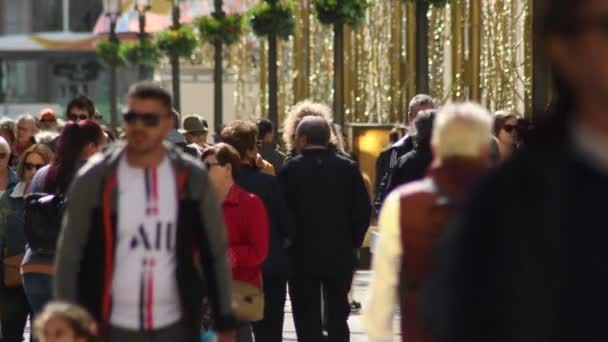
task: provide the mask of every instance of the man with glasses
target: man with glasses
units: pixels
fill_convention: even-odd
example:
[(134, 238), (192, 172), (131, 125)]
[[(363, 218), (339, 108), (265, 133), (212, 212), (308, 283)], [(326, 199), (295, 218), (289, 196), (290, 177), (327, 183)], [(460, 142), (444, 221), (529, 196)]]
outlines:
[(200, 163), (185, 155), (176, 148), (162, 143), (173, 126), (171, 95), (153, 84), (139, 83), (130, 88), (127, 99), (128, 112), (123, 116), (126, 144), (115, 145), (104, 154), (92, 159), (79, 173), (67, 197), (69, 202), (59, 242), (56, 263), (55, 292), (58, 299), (78, 303), (90, 311), (100, 324), (102, 336), (109, 341), (195, 341), (199, 339), (203, 296), (208, 294), (220, 342), (233, 341), (235, 321), (232, 309), (230, 271), (226, 258), (227, 244), (221, 210), (206, 172)]
[(88, 97), (84, 95), (79, 95), (72, 100), (68, 105), (66, 111), (66, 117), (68, 121), (74, 121), (95, 120), (95, 106), (93, 101)]

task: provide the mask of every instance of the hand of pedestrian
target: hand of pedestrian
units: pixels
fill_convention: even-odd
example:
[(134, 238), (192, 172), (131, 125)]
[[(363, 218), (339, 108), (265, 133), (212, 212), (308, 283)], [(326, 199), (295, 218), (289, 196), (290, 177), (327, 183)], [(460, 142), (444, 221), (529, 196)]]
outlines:
[(218, 332), (217, 335), (217, 342), (235, 342), (236, 336), (236, 335), (235, 331), (225, 331), (221, 332)]

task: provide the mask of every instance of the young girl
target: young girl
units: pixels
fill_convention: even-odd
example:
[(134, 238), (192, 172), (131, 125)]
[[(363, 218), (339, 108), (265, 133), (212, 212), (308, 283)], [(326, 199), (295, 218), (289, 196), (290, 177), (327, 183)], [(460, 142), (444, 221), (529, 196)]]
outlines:
[(98, 342), (96, 324), (92, 317), (83, 309), (75, 305), (64, 303), (54, 302), (47, 305), (37, 318), (34, 324), (34, 333), (39, 342)]

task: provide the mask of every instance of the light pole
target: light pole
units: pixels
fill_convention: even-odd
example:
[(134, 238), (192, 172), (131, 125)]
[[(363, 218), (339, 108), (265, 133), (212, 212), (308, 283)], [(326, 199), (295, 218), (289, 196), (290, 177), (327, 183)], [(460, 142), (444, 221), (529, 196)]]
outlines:
[[(146, 27), (146, 12), (151, 9), (151, 0), (136, 0), (134, 7), (135, 11), (138, 13), (139, 23), (139, 29), (138, 38), (140, 42), (140, 45), (142, 48), (147, 38)], [(146, 75), (147, 67), (141, 62), (138, 67), (139, 79), (140, 81), (145, 79)]]
[[(268, 78), (269, 120), (273, 123), (274, 127), (279, 127), (278, 112), (278, 82), (277, 49), (277, 36), (273, 31), (268, 36), (268, 70), (269, 74)], [(278, 0), (266, 0), (272, 6), (276, 6)]]
[[(105, 15), (110, 19), (110, 31), (109, 40), (113, 43), (119, 44), (119, 40), (116, 31), (116, 24), (122, 9), (122, 0), (104, 0), (103, 3)], [(113, 63), (110, 67), (110, 85), (109, 90), (110, 112), (110, 125), (115, 131), (118, 126), (117, 105), (116, 101), (117, 99), (117, 66)]]
[[(172, 86), (174, 102), (174, 106), (177, 111), (181, 116), (181, 108), (180, 85), (180, 69), (179, 56), (175, 51), (170, 54), (170, 60), (172, 75)], [(176, 31), (180, 29), (181, 26), (180, 21), (180, 9), (179, 4), (181, 0), (172, 0), (172, 24), (171, 29)]]
[[(223, 119), (223, 64), (222, 66), (223, 43), (220, 39), (214, 42), (215, 52), (214, 77), (214, 128), (218, 129), (221, 126)], [(221, 0), (214, 0), (214, 11), (213, 16), (218, 20), (222, 18), (225, 14), (222, 9), (223, 1)]]

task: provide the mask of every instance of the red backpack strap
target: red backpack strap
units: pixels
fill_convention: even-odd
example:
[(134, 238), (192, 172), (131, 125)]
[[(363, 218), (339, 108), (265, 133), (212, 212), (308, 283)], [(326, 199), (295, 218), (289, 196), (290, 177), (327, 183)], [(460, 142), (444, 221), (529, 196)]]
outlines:
[(176, 172), (176, 177), (177, 191), (178, 199), (182, 198), (182, 194), (185, 192), (188, 179), (188, 170), (184, 168), (182, 168)]

